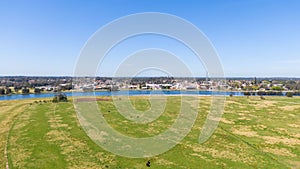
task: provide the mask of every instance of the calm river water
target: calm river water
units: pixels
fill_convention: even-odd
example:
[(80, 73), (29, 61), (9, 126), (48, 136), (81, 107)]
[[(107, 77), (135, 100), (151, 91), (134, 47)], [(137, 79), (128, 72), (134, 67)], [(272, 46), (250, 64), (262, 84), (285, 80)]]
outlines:
[[(181, 95), (179, 94), (188, 95), (223, 95), (228, 96), (231, 94), (235, 96), (240, 96), (245, 95), (241, 92), (229, 92), (199, 91), (189, 91), (169, 90), (122, 90), (118, 91), (111, 91), (113, 92), (107, 91), (86, 92), (65, 92), (66, 95), (70, 97), (73, 96), (108, 96), (117, 95), (121, 96), (132, 95), (132, 96), (137, 95), (151, 95), (149, 94), (156, 95)], [(17, 94), (8, 96), (4, 95), (5, 96), (0, 96), (0, 100), (18, 100), (22, 99), (39, 98), (50, 98), (54, 96), (54, 93), (43, 93), (39, 94), (27, 94), (25, 95), (21, 94)]]

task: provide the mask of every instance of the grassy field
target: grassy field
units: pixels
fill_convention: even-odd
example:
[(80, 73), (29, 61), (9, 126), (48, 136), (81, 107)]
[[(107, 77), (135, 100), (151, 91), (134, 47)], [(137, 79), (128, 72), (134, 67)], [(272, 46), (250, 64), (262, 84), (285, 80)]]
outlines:
[[(218, 128), (210, 139), (202, 145), (198, 143), (199, 134), (210, 108), (210, 97), (201, 97), (198, 117), (191, 131), (184, 140), (166, 153), (149, 158), (138, 158), (134, 159), (117, 156), (104, 150), (93, 142), (86, 134), (80, 126), (72, 102), (62, 103), (52, 103), (45, 100), (0, 101), (0, 151), (4, 153), (0, 157), (1, 168), (5, 168), (7, 159), (10, 168), (137, 168), (147, 168), (146, 164), (149, 159), (153, 168), (300, 168), (300, 98), (274, 97), (266, 97), (265, 101), (257, 97), (227, 97), (225, 111)], [(178, 115), (179, 97), (168, 97), (166, 110), (158, 119), (147, 124), (136, 124), (127, 120), (119, 114), (112, 101), (98, 101), (99, 108), (110, 125), (120, 132), (129, 136), (140, 137), (147, 137), (155, 135), (169, 128)], [(131, 97), (132, 104), (139, 110), (147, 110), (150, 105), (146, 97)]]

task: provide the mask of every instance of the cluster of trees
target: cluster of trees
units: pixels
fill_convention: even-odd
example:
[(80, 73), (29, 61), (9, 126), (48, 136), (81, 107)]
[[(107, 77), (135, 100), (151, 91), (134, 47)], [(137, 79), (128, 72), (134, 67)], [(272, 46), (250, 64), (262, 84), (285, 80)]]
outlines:
[[(19, 93), (24, 94), (30, 94), (30, 88), (26, 87), (20, 87), (16, 86), (13, 88), (13, 92), (12, 89), (9, 87), (4, 87), (0, 88), (0, 95), (7, 95)], [(48, 91), (52, 91), (56, 92), (64, 90), (69, 90), (73, 88), (69, 86), (65, 86), (62, 88), (60, 88), (56, 90), (57, 89), (50, 88), (53, 90), (46, 90)], [(33, 93), (38, 94), (44, 91), (44, 89), (42, 88), (33, 88)]]
[(11, 89), (7, 87), (5, 88), (0, 88), (0, 95), (8, 95), (12, 93)]
[[(30, 94), (30, 89), (26, 87), (22, 88), (15, 87), (14, 90), (14, 92), (10, 89), (12, 88), (7, 87), (5, 88), (0, 88), (0, 95), (9, 95), (15, 93), (18, 93), (21, 89), (21, 93), (24, 94)], [(41, 93), (42, 90), (38, 88), (34, 88), (34, 93)]]
[(290, 90), (300, 90), (300, 81), (297, 82), (292, 80), (288, 80), (290, 81), (286, 81), (285, 85), (287, 89), (288, 88)]
[(54, 86), (58, 86), (59, 84), (66, 83), (72, 83), (72, 77), (36, 77), (28, 76), (30, 77), (22, 76), (9, 76), (5, 77), (0, 77), (1, 84), (2, 86), (15, 87), (15, 86), (23, 88), (22, 87), (32, 88), (42, 86), (49, 86), (47, 85)]
[[(259, 96), (283, 96), (284, 94), (284, 93), (280, 91), (265, 91), (251, 92), (247, 91), (242, 93), (246, 96), (252, 96), (250, 95), (254, 96), (256, 95)], [(295, 95), (300, 96), (300, 92), (297, 92), (293, 91), (295, 92), (289, 91), (291, 92), (286, 92), (285, 95), (288, 97), (293, 97)]]
[(242, 90), (249, 91), (255, 91), (260, 89), (271, 90), (279, 91), (286, 90), (291, 90), (295, 91), (296, 90), (300, 90), (300, 80), (298, 79), (286, 79), (282, 78), (282, 79), (269, 80), (265, 79), (261, 79), (258, 81), (256, 80), (252, 81), (248, 79), (249, 80), (241, 80), (237, 79), (233, 80), (228, 80), (228, 82), (227, 82), (230, 87), (232, 87), (232, 90), (237, 88), (241, 88)]

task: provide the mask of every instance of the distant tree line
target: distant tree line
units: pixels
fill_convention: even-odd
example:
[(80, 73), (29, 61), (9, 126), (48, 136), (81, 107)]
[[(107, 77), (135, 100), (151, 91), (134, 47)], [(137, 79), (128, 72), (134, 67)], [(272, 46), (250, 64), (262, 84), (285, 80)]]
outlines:
[(285, 85), (287, 89), (288, 88), (290, 90), (300, 90), (300, 84), (299, 80), (298, 82), (291, 80), (287, 81), (286, 81)]
[[(282, 91), (261, 91), (255, 92), (247, 91), (242, 93), (246, 96), (257, 96), (255, 95), (260, 96), (282, 96), (284, 95)], [(290, 92), (286, 92), (285, 95), (288, 97), (296, 96), (300, 96), (300, 91), (288, 91)]]

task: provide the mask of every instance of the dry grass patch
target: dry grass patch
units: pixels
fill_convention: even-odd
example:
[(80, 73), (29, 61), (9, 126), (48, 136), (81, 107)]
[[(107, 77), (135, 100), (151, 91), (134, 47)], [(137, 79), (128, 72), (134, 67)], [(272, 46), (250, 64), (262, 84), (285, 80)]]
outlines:
[(274, 106), (276, 103), (276, 101), (264, 100), (265, 101), (261, 101), (260, 103), (255, 105), (255, 108), (259, 109), (264, 108), (271, 107), (269, 106)]
[(267, 147), (263, 149), (264, 152), (268, 152), (276, 155), (290, 157), (295, 157), (297, 156), (288, 150), (289, 149), (283, 148), (271, 148)]
[(225, 118), (221, 118), (221, 122), (225, 123), (226, 124), (236, 124), (232, 121), (228, 120)]
[(290, 165), (291, 165), (291, 169), (299, 169), (300, 167), (300, 161), (289, 161)]
[(300, 125), (296, 124), (288, 124), (289, 127), (300, 128)]
[(190, 146), (193, 150), (193, 151), (197, 153), (201, 153), (210, 154), (214, 159), (217, 158), (222, 158), (229, 159), (229, 160), (237, 162), (237, 161), (245, 163), (250, 164), (255, 161), (255, 158), (250, 156), (248, 156), (242, 152), (235, 152), (230, 150), (235, 149), (242, 149), (245, 147), (237, 147), (237, 145), (233, 144), (228, 144), (225, 149), (223, 148), (222, 150), (213, 148), (205, 147), (200, 145), (196, 146)]
[(241, 120), (248, 120), (248, 121), (252, 119), (247, 117), (243, 116), (245, 117), (240, 117), (236, 119)]
[(235, 134), (248, 137), (257, 137), (259, 136), (256, 131), (251, 130), (249, 126), (243, 126), (245, 127), (241, 127), (238, 129), (234, 129), (233, 132)]
[[(23, 165), (24, 167), (25, 161), (25, 160), (29, 158), (32, 153), (27, 149), (22, 146), (17, 140), (25, 134), (21, 132), (18, 132), (14, 134), (14, 136), (9, 136), (9, 145), (15, 145), (9, 149), (8, 150), (9, 156), (14, 155), (14, 159), (12, 162), (14, 167), (18, 168), (22, 168)], [(13, 130), (15, 130), (19, 131), (31, 122), (33, 120), (30, 120), (31, 112), (32, 111), (26, 111), (26, 112), (21, 114), (14, 120)], [(20, 109), (19, 111), (23, 110), (24, 108), (23, 106), (18, 109)], [(23, 141), (28, 141), (30, 140), (23, 139)], [(18, 137), (14, 137), (16, 136), (17, 134), (18, 136)]]
[(156, 163), (160, 165), (166, 166), (175, 165), (174, 163), (165, 159), (161, 158), (155, 158), (155, 163)]
[(290, 146), (300, 145), (300, 140), (298, 139), (292, 138), (288, 138), (276, 136), (261, 136), (262, 140), (263, 138), (267, 144), (276, 144), (280, 143)]
[(286, 106), (281, 106), (280, 109), (284, 111), (293, 111), (300, 108), (300, 105), (288, 105)]
[(3, 167), (5, 167), (7, 161), (6, 156), (8, 152), (7, 149), (7, 147), (9, 131), (14, 122), (14, 119), (21, 113), (28, 108), (28, 101), (24, 102), (10, 101), (3, 101), (2, 104), (7, 105), (2, 107), (2, 105), (1, 104), (0, 119), (0, 152), (3, 152), (3, 155), (0, 156), (0, 168), (3, 164)]
[(261, 124), (257, 124), (259, 125), (256, 125), (259, 130), (263, 130), (267, 129), (267, 126)]

